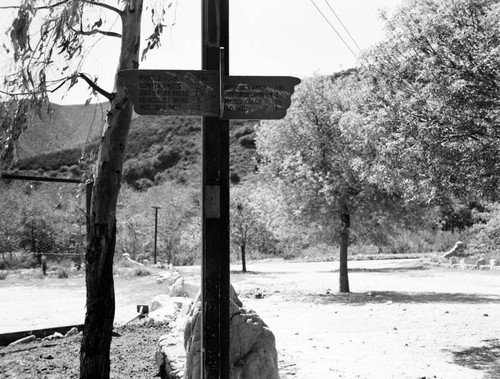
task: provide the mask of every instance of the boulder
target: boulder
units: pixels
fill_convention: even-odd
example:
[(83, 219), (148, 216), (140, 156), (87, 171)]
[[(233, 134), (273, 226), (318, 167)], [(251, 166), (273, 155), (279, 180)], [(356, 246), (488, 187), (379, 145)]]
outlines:
[(152, 301), (150, 307), (150, 311), (148, 315), (150, 322), (170, 322), (175, 319), (176, 315), (179, 311), (182, 305), (180, 302), (175, 300), (171, 297), (165, 294), (161, 294), (156, 296)]
[[(244, 308), (233, 287), (231, 286), (230, 293), (230, 379), (279, 379), (277, 355), (275, 344), (275, 337), (263, 320), (253, 311)], [(186, 355), (185, 379), (199, 379), (201, 372), (201, 357), (200, 353), (201, 345), (200, 333), (201, 327), (201, 297), (199, 293), (190, 309), (184, 332), (184, 344)]]
[(476, 268), (478, 269), (482, 268), (480, 267), (487, 264), (487, 263), (485, 258), (479, 258), (476, 262)]
[(78, 334), (79, 332), (77, 328), (78, 327), (73, 327), (65, 334), (64, 338), (65, 336), (65, 338), (73, 336)]
[(465, 250), (466, 246), (462, 241), (457, 241), (451, 250), (450, 250), (443, 255), (444, 258), (448, 259), (452, 257), (459, 257), (466, 256)]
[(29, 335), (29, 336), (22, 338), (13, 342), (8, 345), (9, 347), (14, 346), (19, 344), (23, 344), (35, 341), (36, 339), (35, 335)]
[(462, 258), (459, 263), (460, 264), (460, 268), (463, 270), (466, 270), (467, 269), (467, 265), (464, 258)]
[(131, 259), (130, 255), (129, 253), (126, 253), (122, 254), (122, 264), (126, 267), (142, 267), (145, 266), (141, 263)]
[(159, 371), (158, 376), (162, 379), (180, 379), (184, 377), (184, 373), (183, 371), (185, 359), (184, 355), (184, 351), (182, 347), (181, 337), (178, 329), (173, 329), (170, 333), (161, 337), (158, 342), (155, 354), (155, 361)]

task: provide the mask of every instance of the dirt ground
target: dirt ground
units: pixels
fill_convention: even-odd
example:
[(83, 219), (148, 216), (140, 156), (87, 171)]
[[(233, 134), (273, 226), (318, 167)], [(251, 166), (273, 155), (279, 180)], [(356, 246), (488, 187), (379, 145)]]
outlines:
[[(353, 378), (472, 379), (500, 377), (500, 272), (472, 270), (468, 271), (423, 267), (419, 260), (350, 262), (350, 284), (352, 293), (346, 295), (337, 293), (338, 282), (337, 263), (302, 263), (277, 261), (249, 262), (247, 274), (232, 271), (232, 282), (245, 306), (255, 309), (276, 335), (281, 379)], [(0, 325), (30, 324), (43, 325), (53, 320), (78, 320), (83, 316), (84, 293), (83, 280), (78, 278), (61, 281), (51, 280), (27, 285), (6, 281), (0, 283)], [(78, 336), (45, 348), (35, 344), (25, 345), (20, 352), (10, 348), (0, 348), (0, 378), (70, 378), (68, 367), (78, 370)], [(147, 327), (131, 326), (116, 330), (121, 336), (114, 339), (112, 362), (120, 378), (152, 378), (157, 373), (154, 364), (154, 350), (157, 338), (166, 332), (166, 326)], [(163, 290), (152, 277), (140, 277), (128, 282), (117, 279), (117, 318), (126, 319), (141, 299), (147, 303), (155, 293)], [(188, 283), (199, 283), (199, 267), (178, 268)]]

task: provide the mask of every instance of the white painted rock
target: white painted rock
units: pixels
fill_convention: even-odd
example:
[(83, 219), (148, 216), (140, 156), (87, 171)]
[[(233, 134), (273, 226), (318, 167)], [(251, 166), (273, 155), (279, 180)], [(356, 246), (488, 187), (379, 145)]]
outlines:
[(155, 297), (152, 302), (150, 307), (150, 311), (148, 315), (150, 322), (171, 322), (179, 311), (182, 305), (176, 300), (165, 294), (160, 294)]
[(35, 341), (36, 339), (35, 335), (29, 335), (29, 336), (22, 338), (11, 343), (7, 346), (15, 346), (15, 345), (27, 343)]
[(78, 329), (76, 327), (72, 327), (65, 335), (64, 337), (67, 338), (65, 337), (70, 337), (78, 334)]
[[(254, 311), (244, 308), (231, 285), (230, 294), (230, 333), (231, 337), (230, 344), (230, 379), (279, 379), (277, 354), (274, 335), (263, 321)], [(186, 350), (186, 365), (184, 375), (184, 379), (196, 379), (200, 378), (201, 363), (200, 358), (201, 343), (200, 339), (201, 319), (201, 296), (198, 295), (191, 308), (185, 328), (184, 335), (184, 346)]]

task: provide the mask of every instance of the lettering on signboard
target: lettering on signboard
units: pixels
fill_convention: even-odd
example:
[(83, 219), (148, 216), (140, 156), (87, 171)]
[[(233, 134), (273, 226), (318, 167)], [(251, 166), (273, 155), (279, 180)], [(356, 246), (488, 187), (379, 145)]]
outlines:
[(284, 117), (291, 102), (291, 96), (294, 91), (294, 87), (300, 83), (300, 79), (292, 77), (261, 77), (239, 76), (230, 76), (225, 78), (223, 93), (224, 103), (224, 109), (223, 118), (228, 119), (279, 119)]
[(128, 93), (134, 105), (137, 114), (170, 115), (190, 115), (215, 116), (219, 114), (219, 89), (218, 72), (206, 70), (202, 71), (188, 70), (125, 70), (119, 72), (118, 76), (125, 80)]
[(224, 76), (222, 83), (222, 92), (223, 100), (221, 105), (220, 98), (220, 84), (218, 70), (125, 70), (119, 72), (118, 76), (124, 80), (128, 95), (133, 103), (136, 113), (146, 115), (172, 115), (219, 116), (222, 110), (222, 119), (279, 119), (284, 117), (291, 103), (291, 97), (294, 91), (294, 87), (300, 83), (300, 78), (280, 76), (275, 77), (265, 76)]

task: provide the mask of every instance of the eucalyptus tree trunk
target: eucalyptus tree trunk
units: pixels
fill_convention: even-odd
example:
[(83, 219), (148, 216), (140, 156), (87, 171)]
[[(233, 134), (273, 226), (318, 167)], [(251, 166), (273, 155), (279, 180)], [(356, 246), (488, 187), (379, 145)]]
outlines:
[(349, 232), (350, 226), (350, 213), (348, 208), (344, 203), (341, 207), (340, 216), (341, 221), (340, 236), (340, 246), (339, 259), (340, 263), (339, 272), (339, 292), (344, 293), (349, 293), (350, 291), (349, 287), (348, 270), (348, 264), (347, 266), (348, 258)]
[[(116, 205), (121, 184), (124, 156), (132, 114), (132, 105), (127, 99), (123, 82), (116, 75), (114, 91), (107, 118), (107, 125), (101, 140), (92, 195), (90, 213), (88, 217), (88, 244), (86, 254), (86, 284), (87, 290), (86, 311), (80, 357), (80, 379), (99, 379), (109, 378), (110, 370), (110, 350), (113, 324), (115, 312), (115, 300), (113, 274), (113, 261), (116, 239)], [(142, 8), (142, 0), (128, 0), (121, 14), (122, 22), (122, 39), (118, 70), (137, 69), (139, 60), (140, 32)]]

